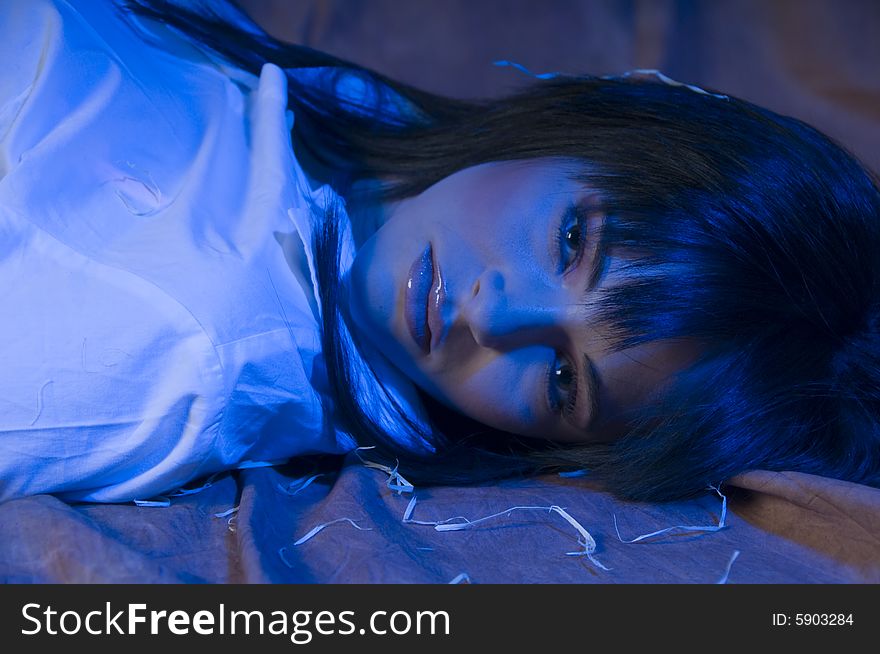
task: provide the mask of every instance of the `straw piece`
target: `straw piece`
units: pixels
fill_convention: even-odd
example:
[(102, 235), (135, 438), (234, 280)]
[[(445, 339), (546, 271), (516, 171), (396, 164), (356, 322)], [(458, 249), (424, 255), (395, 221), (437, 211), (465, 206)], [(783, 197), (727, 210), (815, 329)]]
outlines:
[(169, 497), (179, 497), (199, 493), (212, 486), (214, 481), (219, 477), (225, 473), (219, 472), (210, 476), (203, 485), (192, 489), (182, 488), (179, 489), (170, 494)]
[(239, 463), (235, 468), (241, 470), (254, 468), (269, 467), (285, 463), (287, 460), (259, 461), (247, 460)]
[(472, 582), (470, 578), (466, 573), (462, 572), (447, 583), (450, 584), (471, 584)]
[(372, 449), (372, 446), (368, 447), (359, 447), (354, 450), (355, 455), (358, 457), (364, 466), (385, 472), (389, 477), (386, 483), (388, 488), (400, 494), (405, 492), (411, 494), (414, 490), (414, 486), (409, 482), (397, 471), (399, 464), (392, 468), (386, 465), (364, 459), (358, 452), (358, 450), (365, 449)]
[(718, 525), (697, 526), (689, 525), (678, 525), (669, 527), (646, 534), (641, 535), (635, 538), (627, 540), (623, 539), (620, 533), (617, 522), (616, 515), (613, 514), (613, 520), (616, 532), (620, 541), (626, 543), (635, 543), (655, 536), (674, 531), (693, 532), (714, 532), (726, 528), (725, 522), (727, 510), (727, 499), (716, 486), (710, 486), (709, 488), (715, 491), (722, 499), (722, 509)]
[(236, 506), (226, 511), (214, 514), (214, 517), (219, 518), (228, 518), (227, 523), (227, 527), (229, 531), (233, 533), (236, 531), (235, 522), (239, 508), (239, 506)]
[(413, 495), (405, 510), (402, 520), (405, 524), (409, 520), (414, 508), (417, 501), (417, 496)]
[(725, 100), (730, 100), (727, 95), (712, 93), (705, 90), (698, 86), (680, 82), (669, 77), (660, 71), (655, 69), (633, 69), (618, 76), (610, 75), (603, 76), (601, 79), (627, 78), (634, 75), (648, 75), (653, 76), (667, 85), (684, 87), (692, 91), (697, 93), (714, 97)]
[[(314, 482), (314, 480), (325, 475), (327, 473), (319, 473), (307, 478), (303, 477), (295, 480), (289, 483), (286, 488), (279, 483), (277, 486), (279, 490), (289, 495), (296, 495)], [(299, 485), (294, 491), (293, 488), (297, 483)]]
[(512, 67), (532, 77), (539, 79), (550, 79), (562, 75), (561, 73), (555, 72), (537, 74), (532, 72), (524, 66), (518, 63), (505, 60), (492, 61), (493, 65), (501, 67), (506, 66)]
[[(678, 86), (686, 88), (694, 92), (724, 100), (729, 100), (729, 96), (722, 94), (712, 93), (705, 90), (698, 86), (681, 82), (671, 78), (660, 71), (656, 69), (634, 69), (625, 72), (619, 75), (606, 75), (598, 78), (604, 80), (625, 79), (635, 75), (646, 76), (652, 76), (663, 83), (672, 86)], [(506, 60), (493, 61), (494, 66), (507, 66), (512, 67), (529, 76), (539, 79), (552, 79), (556, 77), (571, 77), (571, 75), (566, 73), (554, 72), (535, 74), (524, 66), (518, 63)]]
[(588, 473), (588, 470), (584, 469), (580, 469), (578, 470), (558, 472), (558, 477), (569, 478), (585, 477)]
[(285, 554), (287, 550), (287, 547), (282, 547), (278, 550), (278, 554), (282, 561), (289, 569), (294, 567), (292, 563), (288, 561)]
[(735, 549), (727, 565), (724, 573), (720, 579), (715, 584), (725, 584), (727, 583), (731, 568), (733, 563), (737, 558), (741, 552)]
[(597, 547), (595, 540), (591, 535), (581, 524), (562, 508), (556, 505), (550, 506), (515, 506), (503, 511), (474, 520), (470, 520), (462, 516), (451, 518), (441, 521), (416, 521), (411, 518), (416, 502), (415, 495), (408, 505), (403, 518), (404, 523), (434, 526), (436, 531), (454, 531), (472, 528), (486, 521), (502, 516), (509, 516), (513, 511), (524, 510), (536, 510), (554, 512), (558, 514), (579, 532), (581, 537), (577, 542), (585, 548), (581, 551), (565, 553), (569, 556), (585, 556), (598, 567), (604, 570), (611, 570), (599, 562), (593, 555)]
[(408, 504), (403, 517), (402, 522), (406, 524), (413, 524), (429, 526), (436, 526), (454, 520), (458, 520), (467, 521), (466, 517), (460, 516), (453, 517), (441, 522), (435, 521), (428, 521), (414, 520), (410, 518), (418, 498), (414, 495), (413, 496)]
[(148, 500), (134, 500), (134, 504), (140, 507), (155, 507), (166, 508), (170, 506), (171, 502), (169, 498), (163, 496), (159, 496)]
[(373, 530), (370, 528), (360, 527), (354, 520), (347, 518), (340, 518), (324, 523), (318, 525), (311, 530), (305, 535), (295, 542), (292, 545), (297, 546), (309, 540), (325, 528), (331, 525), (341, 522), (347, 522), (359, 530)]

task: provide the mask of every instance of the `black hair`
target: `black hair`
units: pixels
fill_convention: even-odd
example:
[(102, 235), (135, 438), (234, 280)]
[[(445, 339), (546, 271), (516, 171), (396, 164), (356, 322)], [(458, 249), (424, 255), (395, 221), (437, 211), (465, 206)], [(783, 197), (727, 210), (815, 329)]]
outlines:
[[(355, 392), (346, 341), (338, 337), (341, 320), (337, 307), (339, 225), (330, 214), (317, 238), (328, 372), (337, 394), (335, 411), (364, 445), (371, 445), (413, 483), (476, 483), (517, 474), (582, 469), (619, 497), (663, 501), (693, 495), (713, 484), (750, 469), (793, 470), (880, 486), (880, 195), (877, 178), (845, 148), (798, 119), (777, 114), (737, 98), (658, 81), (628, 77), (564, 76), (539, 81), (506, 97), (467, 101), (433, 95), (330, 55), (280, 41), (213, 15), (170, 8), (165, 2), (138, 0), (127, 5), (138, 14), (166, 23), (255, 75), (267, 60), (289, 71), (294, 146), (334, 173), (328, 181), (345, 194), (359, 180), (378, 180), (380, 199), (409, 198), (459, 170), (491, 161), (559, 157), (583, 162), (582, 182), (599, 191), (600, 209), (606, 216), (600, 247), (628, 253), (627, 283), (605, 289), (597, 300), (600, 320), (612, 330), (618, 350), (657, 340), (696, 340), (706, 345), (702, 353), (655, 401), (631, 414), (627, 434), (610, 444), (574, 445), (538, 442), (500, 433), (449, 411), (422, 393), (432, 419), (431, 433), (423, 435), (437, 448), (433, 455), (408, 451), (371, 419)], [(337, 95), (336, 84), (345, 78), (358, 80), (367, 91), (360, 100)], [(293, 69), (322, 68), (323, 84), (300, 82)], [(410, 431), (419, 429), (401, 412), (401, 424)]]

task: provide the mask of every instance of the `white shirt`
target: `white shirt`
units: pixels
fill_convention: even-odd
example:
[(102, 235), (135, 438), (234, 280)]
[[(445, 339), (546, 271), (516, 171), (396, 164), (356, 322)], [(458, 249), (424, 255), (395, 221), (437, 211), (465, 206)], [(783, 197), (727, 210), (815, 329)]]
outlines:
[[(163, 44), (150, 44), (105, 1), (0, 0), (0, 291), (4, 315), (0, 321), (0, 500), (38, 493), (56, 493), (69, 500), (127, 501), (166, 492), (202, 475), (254, 461), (269, 462), (313, 452), (342, 453), (354, 445), (322, 412), (321, 395), (327, 392), (320, 340), (320, 303), (315, 291), (309, 203), (330, 196), (329, 188), (311, 190), (290, 148), (285, 76), (275, 65), (265, 65), (260, 78), (239, 71), (236, 75), (165, 26), (151, 23)], [(350, 229), (346, 234), (347, 260), (351, 258)]]

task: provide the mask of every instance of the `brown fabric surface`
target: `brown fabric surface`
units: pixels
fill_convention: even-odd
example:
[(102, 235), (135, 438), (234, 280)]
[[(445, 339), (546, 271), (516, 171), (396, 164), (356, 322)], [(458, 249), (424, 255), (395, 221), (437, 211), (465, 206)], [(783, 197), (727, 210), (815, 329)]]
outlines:
[(730, 484), (745, 490), (732, 498), (732, 507), (746, 521), (766, 531), (792, 540), (834, 559), (856, 568), (865, 580), (880, 582), (880, 489), (794, 472), (756, 471), (731, 479)]
[[(597, 545), (594, 557), (607, 571), (583, 556), (568, 556), (568, 552), (582, 551), (577, 530), (556, 513), (545, 509), (516, 510), (461, 531), (439, 532), (431, 526), (402, 522), (412, 495), (389, 490), (386, 475), (351, 457), (272, 468), (250, 469), (222, 477), (201, 492), (172, 499), (170, 507), (153, 508), (124, 505), (68, 505), (46, 495), (0, 504), (4, 538), (0, 540), (0, 580), (8, 582), (65, 583), (447, 583), (463, 572), (474, 583), (718, 583), (730, 564), (728, 583), (863, 583), (879, 581), (877, 531), (880, 520), (880, 491), (805, 475), (749, 473), (721, 490), (730, 500), (723, 530), (690, 532), (676, 529), (636, 542), (626, 542), (645, 534), (678, 526), (718, 526), (723, 502), (714, 491), (694, 500), (665, 504), (625, 503), (591, 487), (587, 479), (552, 476), (465, 488), (415, 488), (418, 501), (410, 519), (434, 522), (461, 516), (471, 521), (519, 506), (561, 507), (590, 533)], [(328, 526), (298, 546), (296, 542), (324, 523)], [(319, 472), (324, 474), (299, 492), (302, 481)], [(346, 522), (328, 523), (346, 517), (363, 529)]]

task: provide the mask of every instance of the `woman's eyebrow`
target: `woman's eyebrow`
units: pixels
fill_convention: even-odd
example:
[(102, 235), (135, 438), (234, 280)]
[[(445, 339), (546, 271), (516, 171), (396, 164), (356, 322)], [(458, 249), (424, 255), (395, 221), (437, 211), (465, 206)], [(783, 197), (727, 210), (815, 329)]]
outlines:
[(594, 256), (590, 257), (588, 278), (586, 287), (584, 291), (585, 295), (593, 291), (598, 284), (607, 256), (606, 248), (604, 243), (606, 222), (603, 216), (599, 227), (595, 235), (597, 242), (595, 249)]
[(591, 359), (585, 352), (583, 355), (583, 373), (580, 378), (583, 379), (583, 388), (578, 390), (578, 394), (582, 396), (582, 391), (586, 392), (589, 404), (589, 408), (586, 419), (581, 426), (582, 431), (587, 432), (597, 422), (599, 414), (599, 377)]
[[(588, 395), (589, 409), (586, 421), (582, 426), (582, 431), (587, 431), (597, 422), (599, 414), (599, 392), (600, 382), (598, 373), (589, 355), (584, 351), (583, 356), (583, 373), (581, 377), (584, 381), (584, 390)], [(595, 290), (604, 269), (607, 253), (603, 242), (605, 233), (605, 220), (603, 216), (595, 237), (598, 241), (594, 254), (590, 258), (587, 282), (584, 292), (584, 302), (586, 306), (589, 302), (589, 294)]]

